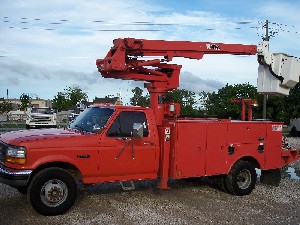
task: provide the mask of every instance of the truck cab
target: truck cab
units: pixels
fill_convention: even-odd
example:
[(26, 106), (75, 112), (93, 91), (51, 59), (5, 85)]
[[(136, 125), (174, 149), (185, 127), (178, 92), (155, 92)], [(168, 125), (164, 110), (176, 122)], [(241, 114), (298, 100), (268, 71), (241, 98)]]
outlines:
[[(99, 169), (93, 177), (83, 177), (84, 183), (108, 182), (125, 180), (148, 179), (157, 178), (159, 150), (159, 142), (153, 113), (151, 109), (139, 107), (108, 107), (94, 106), (87, 109), (78, 116), (74, 122), (69, 125), (69, 129), (86, 133), (93, 136), (95, 140), (94, 146), (98, 148), (99, 154), (98, 165)], [(139, 139), (132, 136), (133, 128), (136, 123), (142, 125), (143, 134)]]
[[(159, 167), (159, 140), (153, 112), (150, 108), (132, 107), (92, 106), (80, 114), (67, 128), (58, 129), (25, 130), (6, 133), (0, 135), (0, 181), (13, 187), (23, 193), (27, 193), (33, 207), (42, 214), (49, 215), (55, 215), (63, 213), (74, 203), (77, 193), (76, 184), (80, 182), (84, 184), (93, 184), (101, 182), (109, 182), (152, 179), (156, 179)], [(133, 130), (140, 133), (140, 135), (134, 135)]]

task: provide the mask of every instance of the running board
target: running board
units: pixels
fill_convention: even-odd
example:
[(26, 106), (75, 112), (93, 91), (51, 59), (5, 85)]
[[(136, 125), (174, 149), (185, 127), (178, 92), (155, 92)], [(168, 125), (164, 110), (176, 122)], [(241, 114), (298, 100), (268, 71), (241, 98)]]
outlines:
[(121, 185), (122, 189), (126, 191), (133, 190), (135, 189), (135, 185), (134, 185), (133, 181), (127, 181), (125, 182), (131, 184), (128, 186), (124, 185), (123, 182), (119, 182)]

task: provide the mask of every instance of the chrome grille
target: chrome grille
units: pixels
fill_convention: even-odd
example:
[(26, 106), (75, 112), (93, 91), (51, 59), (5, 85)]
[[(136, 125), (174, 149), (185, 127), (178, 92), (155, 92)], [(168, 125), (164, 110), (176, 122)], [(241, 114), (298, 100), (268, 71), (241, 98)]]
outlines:
[(36, 116), (31, 116), (31, 121), (34, 122), (40, 122), (51, 121), (51, 117)]

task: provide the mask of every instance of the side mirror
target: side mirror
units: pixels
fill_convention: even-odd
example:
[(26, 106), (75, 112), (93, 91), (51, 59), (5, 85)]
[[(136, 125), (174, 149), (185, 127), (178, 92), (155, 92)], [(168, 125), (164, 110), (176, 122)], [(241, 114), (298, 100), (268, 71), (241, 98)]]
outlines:
[(101, 132), (103, 129), (103, 127), (101, 127), (97, 124), (96, 123), (93, 127), (93, 132), (97, 134), (101, 133)]
[(143, 124), (139, 123), (134, 123), (133, 125), (133, 129), (132, 134), (134, 138), (141, 139), (143, 138)]

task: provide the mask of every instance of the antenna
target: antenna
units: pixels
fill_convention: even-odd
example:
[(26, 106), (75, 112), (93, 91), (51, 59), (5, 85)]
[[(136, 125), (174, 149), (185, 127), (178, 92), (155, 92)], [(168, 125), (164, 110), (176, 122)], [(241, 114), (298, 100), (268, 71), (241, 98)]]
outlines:
[(268, 25), (268, 21), (267, 19), (265, 24), (266, 30), (266, 32), (265, 41), (269, 41), (268, 28), (269, 30)]

